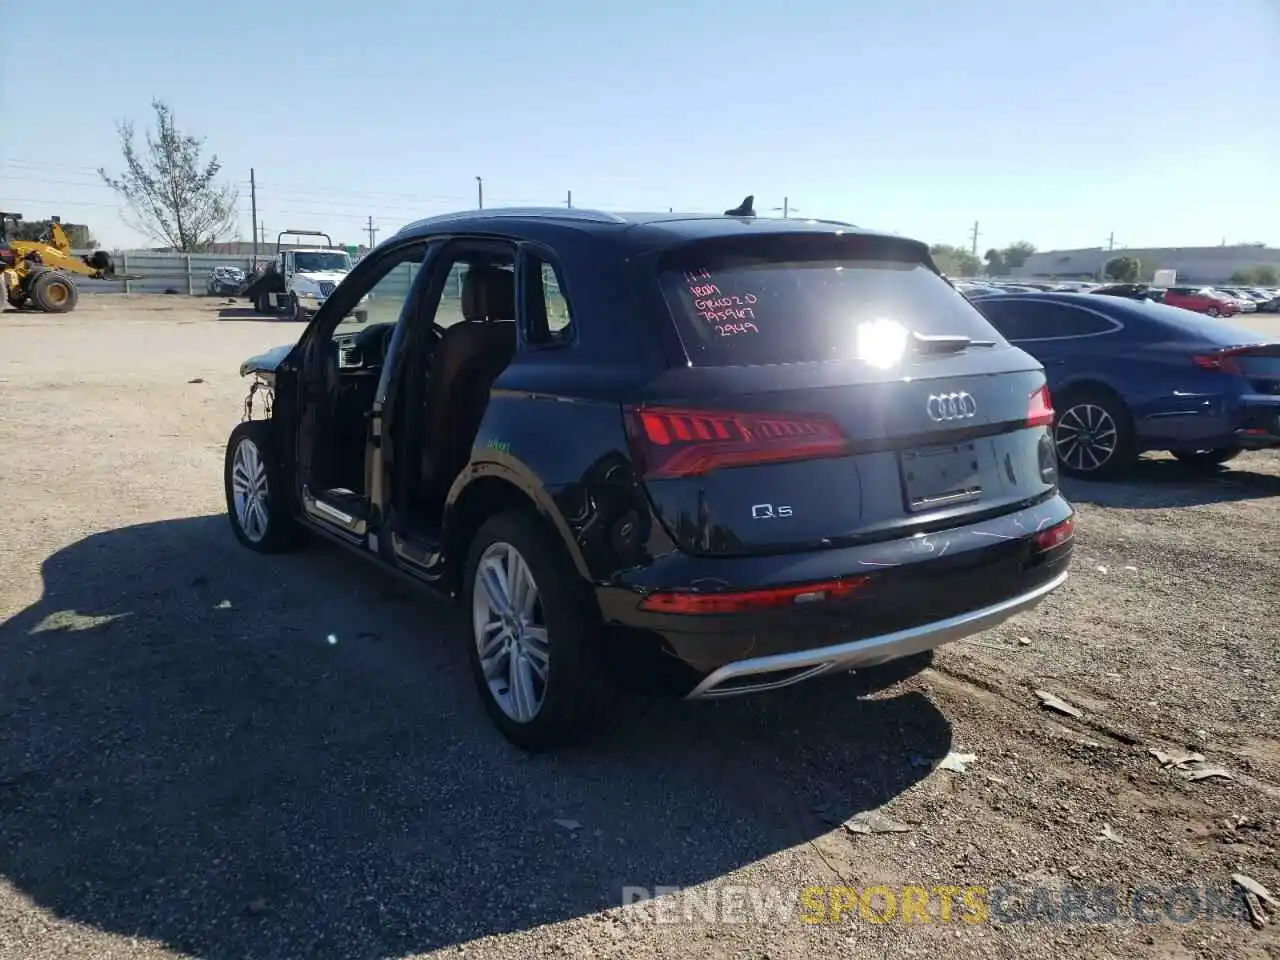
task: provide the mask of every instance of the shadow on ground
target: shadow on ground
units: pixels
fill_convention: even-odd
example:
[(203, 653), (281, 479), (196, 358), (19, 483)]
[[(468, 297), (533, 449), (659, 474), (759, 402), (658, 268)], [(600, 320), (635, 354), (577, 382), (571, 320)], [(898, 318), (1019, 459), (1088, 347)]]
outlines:
[(1171, 458), (1159, 459), (1143, 458), (1122, 478), (1106, 482), (1096, 482), (1064, 477), (1062, 484), (1063, 492), (1070, 501), (1124, 509), (1159, 509), (1233, 502), (1280, 495), (1280, 475), (1257, 472), (1249, 468), (1249, 454), (1215, 470), (1193, 468)]
[(267, 315), (259, 312), (251, 306), (225, 306), (218, 309), (217, 319), (224, 321), (231, 321), (236, 320), (262, 322), (294, 322), (292, 316), (278, 315)]
[(883, 804), (926, 773), (909, 756), (940, 757), (950, 748), (950, 727), (927, 699), (915, 693), (858, 701), (841, 679), (752, 699), (707, 704), (653, 703), (616, 733), (587, 747), (553, 756), (526, 756), (494, 734), (469, 683), (456, 613), (417, 596), (365, 562), (330, 547), (269, 559), (235, 547), (223, 516), (142, 525), (90, 536), (45, 561), (43, 598), (0, 628), (0, 872), (21, 891), (61, 917), (212, 958), (294, 955), (393, 957), (566, 919), (620, 903), (622, 886), (688, 885), (706, 881), (828, 831), (812, 808), (827, 803), (842, 817)]

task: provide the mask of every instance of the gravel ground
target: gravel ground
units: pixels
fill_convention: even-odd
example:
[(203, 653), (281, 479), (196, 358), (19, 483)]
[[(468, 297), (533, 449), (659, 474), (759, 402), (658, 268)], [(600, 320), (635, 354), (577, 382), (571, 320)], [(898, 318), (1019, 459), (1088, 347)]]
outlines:
[[(1130, 484), (1071, 484), (1066, 491), (1079, 508), (1076, 575), (1037, 611), (976, 639), (939, 652), (934, 667), (888, 689), (859, 697), (856, 679), (837, 678), (754, 699), (703, 704), (650, 703), (616, 733), (559, 756), (527, 757), (491, 731), (468, 679), (457, 614), (332, 547), (269, 559), (236, 546), (222, 513), (221, 466), (226, 434), (240, 416), (239, 361), (300, 329), (289, 323), (217, 317), (217, 305), (173, 297), (86, 296), (74, 315), (0, 314), (0, 495), (10, 507), (0, 556), (0, 957), (1084, 957), (1280, 956), (1279, 914), (1263, 930), (1244, 919), (1196, 917), (1186, 890), (1169, 898), (1186, 922), (1021, 922), (1008, 910), (1048, 904), (1071, 888), (1111, 888), (1126, 903), (1141, 887), (1228, 891), (1240, 871), (1280, 895), (1280, 454), (1248, 454), (1211, 479), (1194, 479), (1169, 459), (1149, 458)], [(622, 910), (623, 887), (701, 887), (703, 897), (754, 887), (755, 897), (793, 897), (806, 886), (1010, 886), (1027, 893), (992, 917), (1006, 922), (872, 923), (857, 910), (838, 924), (782, 919), (745, 894), (746, 907), (713, 923), (652, 904)], [(1194, 749), (1235, 778), (1188, 781), (1148, 751)], [(837, 825), (855, 813), (879, 809), (905, 831), (854, 836)], [(1035, 691), (1046, 690), (1079, 707), (1080, 719), (1041, 709)], [(974, 755), (963, 772), (934, 767), (951, 752)]]

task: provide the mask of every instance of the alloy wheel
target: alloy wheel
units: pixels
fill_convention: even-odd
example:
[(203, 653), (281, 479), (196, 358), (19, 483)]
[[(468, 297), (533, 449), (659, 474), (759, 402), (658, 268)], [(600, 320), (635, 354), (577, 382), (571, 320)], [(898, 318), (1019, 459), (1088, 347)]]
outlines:
[(1054, 433), (1055, 444), (1058, 459), (1072, 469), (1080, 473), (1097, 471), (1105, 466), (1115, 454), (1119, 438), (1117, 427), (1113, 417), (1106, 409), (1094, 403), (1082, 403), (1070, 407), (1059, 416)]
[(528, 723), (538, 715), (546, 695), (550, 651), (547, 629), (537, 586), (527, 563), (516, 548), (506, 542), (494, 542), (483, 551), (477, 565), (472, 593), (474, 638), (483, 675), (493, 700), (507, 716), (519, 723)]
[(266, 472), (260, 451), (252, 440), (245, 438), (240, 440), (235, 451), (232, 468), (232, 490), (237, 523), (247, 539), (255, 543), (261, 542), (266, 535), (268, 528), (269, 490)]

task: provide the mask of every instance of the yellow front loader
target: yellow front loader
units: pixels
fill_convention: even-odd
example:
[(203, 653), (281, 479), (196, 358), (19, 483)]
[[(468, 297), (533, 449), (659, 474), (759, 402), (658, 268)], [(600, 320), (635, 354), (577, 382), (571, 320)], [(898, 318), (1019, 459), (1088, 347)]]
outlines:
[(72, 276), (82, 276), (95, 279), (125, 279), (116, 275), (113, 260), (104, 250), (81, 257), (72, 253), (70, 244), (58, 217), (51, 217), (49, 235), (42, 241), (8, 239), (9, 228), (22, 220), (21, 214), (0, 212), (0, 289), (14, 308), (32, 306), (46, 313), (66, 313), (74, 308), (78, 300), (78, 291)]

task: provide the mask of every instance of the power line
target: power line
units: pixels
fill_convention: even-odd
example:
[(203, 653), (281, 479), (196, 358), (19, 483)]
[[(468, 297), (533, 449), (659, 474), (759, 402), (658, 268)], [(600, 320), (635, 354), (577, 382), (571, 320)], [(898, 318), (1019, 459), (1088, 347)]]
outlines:
[(98, 168), (54, 163), (25, 161), (11, 158), (0, 159), (0, 168), (11, 166), (40, 170), (60, 170), (81, 172), (98, 176)]
[(25, 198), (21, 200), (13, 199), (7, 199), (0, 201), (6, 204), (47, 204), (57, 206), (86, 207), (120, 209), (121, 205), (117, 203), (78, 201), (69, 201), (58, 199)]
[[(354, 190), (344, 187), (334, 190), (319, 188), (305, 189), (289, 184), (257, 179), (256, 186), (261, 201), (266, 202), (273, 197), (305, 201), (308, 207), (324, 208), (335, 207), (360, 207), (362, 217), (370, 205), (366, 200), (392, 201), (388, 203), (379, 202), (378, 207), (394, 209), (408, 205), (447, 204), (470, 204), (476, 195), (458, 194), (423, 194)], [(111, 190), (93, 169), (66, 165), (20, 164), (29, 168), (38, 175), (2, 172), (5, 164), (19, 166), (18, 162), (6, 161), (0, 167), (0, 181), (8, 180), (45, 185), (84, 187), (101, 191)], [(484, 201), (489, 205), (532, 206), (558, 207), (565, 204), (565, 200), (526, 197), (486, 196)], [(600, 200), (590, 205), (597, 208), (618, 210), (656, 208), (667, 205), (655, 203), (648, 204), (620, 203)], [(69, 179), (65, 176), (53, 177), (39, 175), (47, 168), (77, 171), (90, 179)], [(251, 191), (255, 185), (246, 179), (229, 181), (236, 187)], [(689, 212), (709, 211), (713, 208), (694, 207)], [(335, 193), (343, 199), (334, 200)]]
[[(410, 218), (421, 215), (421, 208), (444, 205), (454, 209), (472, 202), (474, 198), (457, 195), (425, 195), (364, 193), (359, 191), (343, 191), (341, 199), (334, 199), (334, 194), (328, 191), (289, 189), (271, 189), (269, 182), (245, 180), (236, 184), (247, 188), (244, 192), (250, 194), (256, 191), (260, 207), (284, 212), (327, 213), (336, 216), (347, 216), (362, 220), (366, 218), (371, 207), (376, 211), (375, 216), (393, 219), (402, 215)], [(104, 183), (88, 183), (57, 178), (16, 176), (0, 173), (0, 181), (13, 181), (44, 186), (73, 186), (109, 192), (110, 188)], [(511, 197), (485, 197), (487, 205), (511, 206), (554, 207), (565, 205), (565, 201)], [(24, 202), (92, 206), (120, 207), (121, 203), (84, 200), (44, 200), (34, 198)], [(591, 206), (603, 209), (626, 210), (643, 209), (643, 204), (597, 202)], [(366, 196), (388, 198), (374, 203), (361, 199)]]

